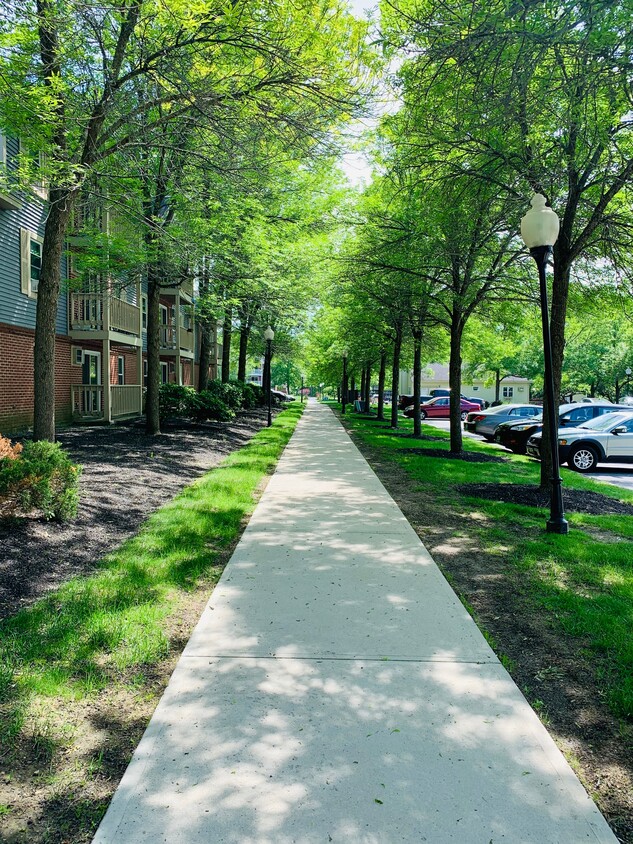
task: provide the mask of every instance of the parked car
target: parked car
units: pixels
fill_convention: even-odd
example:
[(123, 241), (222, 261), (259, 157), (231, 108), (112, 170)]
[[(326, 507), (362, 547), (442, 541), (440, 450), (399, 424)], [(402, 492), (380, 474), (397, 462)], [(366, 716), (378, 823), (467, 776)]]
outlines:
[(522, 404), (504, 404), (469, 413), (463, 427), (468, 431), (479, 434), (489, 441), (493, 441), (497, 427), (502, 423), (508, 421), (520, 421), (534, 417), (542, 412), (542, 407), (536, 405)]
[[(624, 463), (633, 463), (633, 411), (628, 410), (605, 414), (589, 421), (578, 427), (558, 431), (559, 457), (561, 464), (566, 463), (573, 470), (584, 473), (593, 471), (599, 463), (609, 462)], [(541, 455), (542, 434), (536, 434), (529, 439), (527, 445), (527, 454), (539, 460)]]
[[(531, 418), (518, 421), (509, 420), (500, 424), (497, 428), (494, 437), (495, 441), (517, 454), (526, 454), (527, 440), (532, 436), (541, 432), (543, 425), (543, 418), (541, 413)], [(599, 416), (621, 409), (625, 410), (627, 408), (607, 402), (601, 403), (573, 403), (561, 405), (558, 410), (560, 427), (575, 427)]]
[[(413, 395), (400, 395), (398, 403), (398, 409), (403, 411), (414, 404), (414, 399)], [(425, 403), (431, 400), (434, 397), (430, 395), (420, 395), (420, 404)]]
[[(450, 397), (438, 397), (420, 405), (420, 414), (422, 419), (431, 418), (449, 418), (450, 414)], [(471, 411), (478, 409), (476, 405), (462, 398), (460, 405), (460, 411), (461, 419), (464, 420)], [(414, 414), (414, 409), (412, 405), (403, 413), (407, 418), (413, 418)]]
[(281, 402), (288, 402), (295, 401), (295, 397), (284, 392), (279, 390), (271, 389), (271, 395), (273, 400)]
[[(428, 396), (420, 395), (420, 403), (422, 404), (427, 402), (434, 398), (445, 397), (450, 397), (450, 390), (438, 388), (431, 390)], [(413, 404), (413, 395), (400, 396), (398, 407), (401, 410), (405, 410)], [(462, 394), (460, 399), (470, 402), (483, 409), (485, 405), (485, 399), (468, 397)]]

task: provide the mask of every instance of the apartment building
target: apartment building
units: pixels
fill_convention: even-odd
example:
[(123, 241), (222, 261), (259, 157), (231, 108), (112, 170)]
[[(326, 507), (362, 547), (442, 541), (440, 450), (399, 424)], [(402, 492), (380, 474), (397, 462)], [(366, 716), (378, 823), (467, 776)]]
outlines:
[[(80, 206), (68, 238), (68, 250), (62, 266), (63, 283), (56, 318), (56, 375), (55, 410), (57, 423), (85, 420), (110, 422), (141, 415), (147, 376), (147, 298), (141, 277), (123, 284), (100, 272), (79, 280), (73, 256), (81, 248), (86, 214), (92, 214), (92, 221), (106, 234), (112, 224), (108, 210)], [(30, 427), (33, 417), (33, 351), (37, 295), (47, 203), (43, 185), (27, 195), (14, 188), (13, 178), (21, 151), (18, 139), (0, 134), (0, 433), (12, 433)], [(197, 383), (197, 342), (194, 317), (194, 289), (191, 281), (160, 291), (160, 360), (162, 381), (184, 384)], [(215, 378), (222, 351), (216, 340), (209, 376)]]

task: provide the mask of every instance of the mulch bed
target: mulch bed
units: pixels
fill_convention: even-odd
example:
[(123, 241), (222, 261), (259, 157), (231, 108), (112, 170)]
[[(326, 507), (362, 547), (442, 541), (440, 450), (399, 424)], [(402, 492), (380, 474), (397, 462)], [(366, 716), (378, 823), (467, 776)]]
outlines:
[(268, 421), (265, 407), (239, 413), (233, 422), (197, 424), (178, 419), (166, 425), (158, 436), (146, 436), (142, 422), (125, 425), (72, 428), (59, 433), (58, 438), (74, 462), (84, 466), (80, 482), (80, 504), (77, 518), (68, 524), (46, 522), (36, 517), (0, 521), (0, 619), (16, 612), (74, 576), (88, 574), (93, 571), (101, 558), (135, 533), (151, 513), (170, 500), (187, 484), (222, 461), (229, 453), (244, 446)]
[[(536, 507), (550, 507), (550, 492), (534, 486), (519, 484), (465, 484), (457, 487), (458, 491), (466, 495), (506, 503), (510, 503)], [(596, 492), (566, 488), (563, 494), (565, 507), (570, 511), (594, 515), (633, 515), (633, 506), (616, 500)]]
[[(484, 454), (479, 452), (465, 451), (457, 453), (440, 449), (422, 449), (412, 448), (410, 449), (397, 449), (398, 452), (405, 454), (420, 455), (438, 458), (445, 458), (475, 463), (504, 463), (508, 462), (507, 458)], [(437, 438), (429, 437), (429, 439), (443, 439)]]

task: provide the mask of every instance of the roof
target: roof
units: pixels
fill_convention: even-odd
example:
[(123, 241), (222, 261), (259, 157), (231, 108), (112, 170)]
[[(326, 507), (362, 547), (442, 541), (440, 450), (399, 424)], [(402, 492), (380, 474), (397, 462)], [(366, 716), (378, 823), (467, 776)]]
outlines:
[[(447, 364), (431, 363), (422, 367), (422, 374), (421, 378), (422, 382), (443, 381), (449, 382), (449, 368)], [(518, 383), (530, 384), (531, 380), (523, 377), (511, 375), (507, 375), (501, 381), (511, 381)], [(474, 377), (471, 382), (482, 382), (487, 379), (480, 377)]]

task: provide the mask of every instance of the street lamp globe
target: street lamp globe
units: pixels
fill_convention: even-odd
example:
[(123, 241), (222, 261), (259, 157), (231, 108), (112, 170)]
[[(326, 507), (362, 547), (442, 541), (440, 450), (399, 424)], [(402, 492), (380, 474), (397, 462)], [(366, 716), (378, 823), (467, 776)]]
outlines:
[(632, 371), (630, 367), (628, 367), (625, 369), (625, 373), (629, 378), (633, 373), (633, 369)]
[(274, 338), (274, 331), (270, 325), (268, 325), (268, 326), (264, 332), (264, 337), (266, 341), (272, 341)]
[(552, 247), (557, 239), (560, 227), (559, 219), (555, 212), (546, 205), (546, 198), (541, 194), (535, 194), (531, 200), (531, 209), (521, 218), (521, 236), (526, 246), (530, 249), (541, 247)]

